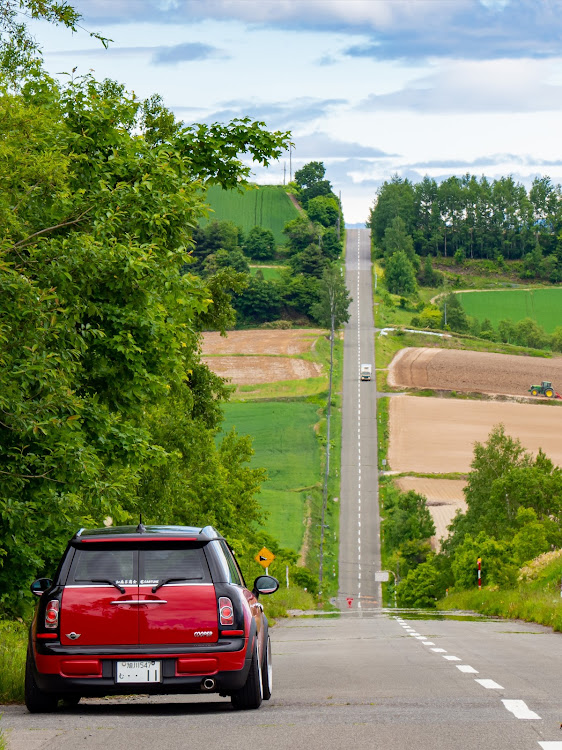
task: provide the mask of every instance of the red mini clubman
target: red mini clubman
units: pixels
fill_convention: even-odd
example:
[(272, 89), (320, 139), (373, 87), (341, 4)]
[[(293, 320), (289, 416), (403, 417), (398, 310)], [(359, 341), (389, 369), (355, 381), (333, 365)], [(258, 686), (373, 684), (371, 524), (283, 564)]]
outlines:
[(148, 694), (212, 693), (228, 696), (236, 709), (254, 709), (271, 697), (272, 683), (271, 647), (267, 620), (258, 596), (275, 592), (280, 584), (268, 574), (257, 577), (250, 592), (227, 541), (212, 527), (140, 526), (80, 530), (69, 542), (54, 579), (38, 579), (30, 588), (40, 599), (30, 633), (26, 668), (25, 701), (30, 712), (55, 711), (59, 700), (76, 705), (81, 697), (139, 693)]

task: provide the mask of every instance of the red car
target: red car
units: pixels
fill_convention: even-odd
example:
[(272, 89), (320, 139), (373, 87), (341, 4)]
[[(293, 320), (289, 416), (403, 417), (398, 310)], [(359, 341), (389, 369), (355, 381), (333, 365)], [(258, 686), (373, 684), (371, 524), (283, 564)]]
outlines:
[(251, 591), (247, 588), (234, 556), (224, 538), (213, 527), (135, 526), (80, 530), (70, 541), (53, 580), (39, 578), (30, 588), (40, 599), (30, 633), (26, 668), (25, 699), (29, 712), (55, 711), (59, 700), (76, 705), (81, 697), (139, 693), (146, 694), (213, 693), (229, 696), (235, 709), (255, 709), (272, 695), (272, 663), (268, 623), (258, 596), (275, 592), (279, 585), (276, 579), (267, 575), (257, 577)]

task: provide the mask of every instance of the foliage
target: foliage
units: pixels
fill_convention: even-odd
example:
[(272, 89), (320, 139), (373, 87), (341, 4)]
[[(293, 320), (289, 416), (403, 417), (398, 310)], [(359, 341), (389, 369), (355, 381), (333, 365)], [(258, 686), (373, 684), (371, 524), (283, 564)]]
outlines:
[(452, 560), (452, 570), (455, 581), (455, 587), (463, 589), (477, 586), (478, 578), (478, 559), (481, 559), (481, 577), (482, 585), (494, 584), (507, 587), (514, 584), (517, 576), (517, 567), (512, 556), (511, 545), (505, 541), (500, 541), (488, 536), (482, 531), (475, 538), (470, 534), (465, 535), (463, 542), (457, 548)]
[(306, 211), (309, 201), (319, 196), (328, 196), (332, 194), (332, 187), (329, 181), (325, 179), (325, 168), (323, 163), (314, 161), (305, 165), (300, 169), (295, 172), (294, 181), (298, 187), (298, 196), (301, 203)]
[(457, 295), (452, 292), (439, 299), (439, 306), (442, 311), (442, 318), (441, 327), (446, 328), (460, 333), (468, 331), (469, 325), (469, 321), (467, 316)]
[(335, 227), (340, 216), (340, 210), (338, 202), (335, 197), (326, 195), (319, 195), (309, 200), (306, 207), (306, 212), (312, 222), (318, 223), (324, 227)]
[(267, 281), (252, 276), (245, 290), (236, 295), (233, 303), (238, 315), (239, 322), (262, 323), (269, 320), (276, 319), (280, 314), (282, 302), (278, 281)]
[(310, 313), (319, 325), (332, 331), (339, 329), (344, 323), (348, 322), (350, 316), (349, 307), (352, 299), (348, 292), (344, 277), (339, 267), (333, 264), (325, 268), (318, 289), (319, 300), (311, 306)]
[(385, 262), (385, 283), (389, 292), (395, 294), (413, 295), (417, 289), (414, 267), (410, 261), (407, 254), (404, 250), (400, 250), (393, 253)]
[(274, 258), (276, 248), (274, 235), (272, 231), (255, 225), (249, 232), (244, 243), (244, 252), (251, 258), (257, 260), (269, 260)]
[(14, 621), (0, 620), (0, 703), (23, 702), (25, 665), (28, 636), (28, 628), (22, 621)]
[(286, 224), (283, 231), (287, 238), (289, 249), (291, 253), (297, 253), (302, 251), (317, 240), (318, 236), (318, 231), (305, 215), (300, 215)]
[(416, 540), (426, 540), (435, 534), (435, 527), (424, 496), (411, 490), (405, 493), (389, 490), (386, 495), (384, 515), (382, 526), (386, 548), (397, 551), (404, 542)]
[(560, 251), (562, 218), (562, 191), (559, 185), (553, 185), (548, 177), (536, 177), (529, 191), (510, 176), (491, 181), (468, 174), (461, 177), (452, 176), (439, 183), (428, 177), (416, 184), (396, 176), (382, 185), (370, 214), (369, 222), (375, 246), (380, 246), (388, 228), (396, 217), (400, 217), (404, 224), (406, 233), (412, 237), (416, 254), (450, 257), (455, 256), (459, 265), (463, 265), (465, 258), (485, 258), (503, 264), (504, 260), (523, 259), (521, 272), (524, 278), (540, 278), (557, 284), (562, 275)]
[(241, 286), (228, 268), (207, 281), (189, 272), (190, 233), (204, 209), (201, 188), (205, 183), (232, 185), (247, 179), (249, 167), (240, 161), (242, 151), (261, 161), (276, 157), (287, 141), (286, 133), (267, 133), (262, 124), (243, 119), (224, 125), (176, 126), (154, 99), (146, 107), (113, 81), (96, 82), (90, 75), (61, 86), (39, 72), (23, 80), (20, 93), (5, 94), (0, 103), (0, 120), (5, 137), (2, 143), (0, 217), (4, 231), (0, 246), (0, 466), (3, 478), (0, 488), (0, 607), (17, 612), (25, 603), (25, 590), (36, 573), (51, 572), (64, 544), (78, 526), (98, 524), (108, 515), (117, 523), (134, 518), (141, 509), (147, 521), (165, 518), (185, 523), (187, 511), (202, 518), (207, 509), (221, 529), (241, 530), (260, 517), (252, 498), (262, 475), (243, 466), (251, 453), (245, 441), (230, 437), (215, 449), (212, 438), (220, 423), (219, 403), (228, 397), (228, 389), (200, 363), (199, 332), (204, 327), (222, 327), (233, 315), (224, 286)]
[(400, 607), (435, 608), (437, 600), (445, 595), (447, 584), (447, 579), (437, 557), (433, 557), (410, 570), (405, 578), (399, 584), (397, 588), (397, 602)]

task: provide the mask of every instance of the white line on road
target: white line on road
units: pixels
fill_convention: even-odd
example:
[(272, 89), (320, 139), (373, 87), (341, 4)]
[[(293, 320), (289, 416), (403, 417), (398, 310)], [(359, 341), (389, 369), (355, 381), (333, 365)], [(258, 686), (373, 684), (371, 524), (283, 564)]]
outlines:
[(459, 657), (451, 655), (443, 655), (443, 658), (449, 661), (461, 661), (461, 659)]
[(542, 741), (538, 743), (543, 750), (562, 750), (562, 741)]
[(466, 673), (473, 674), (477, 674), (478, 670), (475, 669), (469, 665), (455, 665), (461, 672)]
[(431, 652), (432, 651), (436, 653), (446, 653), (446, 650), (442, 648), (436, 647), (438, 648), (431, 648)]
[(429, 641), (425, 641), (424, 640), (423, 645), (428, 646), (433, 646), (435, 645), (434, 642)]
[(504, 690), (503, 686), (500, 685), (494, 681), (490, 679), (481, 679), (475, 678), (475, 681), (487, 689), (497, 689)]
[(541, 718), (539, 715), (529, 709), (524, 701), (520, 700), (512, 700), (502, 699), (502, 702), (508, 711), (514, 714), (515, 717), (519, 719), (530, 720), (536, 720)]

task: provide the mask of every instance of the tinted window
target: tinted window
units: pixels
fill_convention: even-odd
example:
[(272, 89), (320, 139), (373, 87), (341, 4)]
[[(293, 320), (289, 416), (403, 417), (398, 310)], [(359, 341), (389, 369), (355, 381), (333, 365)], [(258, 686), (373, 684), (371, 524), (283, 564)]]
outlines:
[(208, 567), (201, 548), (170, 548), (166, 549), (148, 549), (141, 551), (140, 557), (141, 573), (140, 584), (154, 584), (169, 579), (177, 579), (177, 583), (183, 580), (194, 582), (210, 582)]
[(73, 566), (73, 580), (77, 583), (93, 583), (97, 580), (104, 580), (114, 581), (120, 584), (136, 584), (135, 567), (135, 561), (136, 551), (129, 549), (104, 550), (78, 549), (76, 555)]
[(217, 562), (219, 563), (222, 575), (221, 580), (225, 582), (232, 583), (238, 585), (243, 585), (243, 580), (237, 565), (227, 544), (223, 541), (210, 542), (211, 543), (216, 554)]

